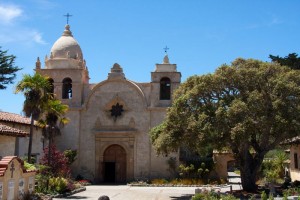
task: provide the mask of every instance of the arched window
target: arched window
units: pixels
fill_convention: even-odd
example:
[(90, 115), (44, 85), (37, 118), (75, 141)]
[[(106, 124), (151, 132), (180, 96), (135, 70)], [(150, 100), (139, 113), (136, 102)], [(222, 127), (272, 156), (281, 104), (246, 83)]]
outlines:
[(171, 82), (169, 78), (165, 77), (161, 79), (160, 82), (160, 100), (170, 100), (171, 96)]
[(64, 80), (63, 78), (62, 94), (62, 99), (71, 99), (72, 97), (72, 80), (69, 78), (65, 78)]

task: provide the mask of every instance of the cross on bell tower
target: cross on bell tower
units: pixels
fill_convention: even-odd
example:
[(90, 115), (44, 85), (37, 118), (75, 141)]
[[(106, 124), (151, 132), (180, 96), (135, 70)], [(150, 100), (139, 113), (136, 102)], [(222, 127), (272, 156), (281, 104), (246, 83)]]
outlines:
[(166, 47), (162, 49), (164, 49), (166, 54), (168, 53), (166, 52), (170, 49), (166, 46)]
[(71, 15), (68, 13), (65, 15), (63, 16), (67, 18), (67, 24), (69, 24), (69, 18), (73, 16)]

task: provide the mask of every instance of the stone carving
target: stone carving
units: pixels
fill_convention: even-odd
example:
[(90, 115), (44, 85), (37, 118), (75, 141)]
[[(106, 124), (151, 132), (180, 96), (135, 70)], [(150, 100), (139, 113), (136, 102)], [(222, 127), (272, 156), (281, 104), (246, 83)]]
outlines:
[(108, 112), (108, 115), (113, 117), (114, 121), (119, 117), (125, 112), (129, 110), (124, 101), (120, 98), (118, 94), (116, 94), (110, 102), (105, 106), (104, 110)]
[(110, 111), (111, 113), (111, 115), (114, 119), (116, 122), (117, 117), (121, 116), (123, 111), (124, 111), (123, 109), (123, 105), (118, 104), (120, 103), (115, 103), (117, 104), (113, 105)]

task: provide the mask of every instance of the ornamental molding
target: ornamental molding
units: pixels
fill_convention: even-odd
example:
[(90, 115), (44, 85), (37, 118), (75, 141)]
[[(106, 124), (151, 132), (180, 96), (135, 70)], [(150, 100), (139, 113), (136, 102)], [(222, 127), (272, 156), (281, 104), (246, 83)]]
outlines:
[(124, 100), (117, 94), (105, 105), (104, 109), (107, 114), (107, 116), (111, 117), (115, 122), (118, 118), (121, 118), (127, 111), (131, 111), (130, 110), (127, 106)]

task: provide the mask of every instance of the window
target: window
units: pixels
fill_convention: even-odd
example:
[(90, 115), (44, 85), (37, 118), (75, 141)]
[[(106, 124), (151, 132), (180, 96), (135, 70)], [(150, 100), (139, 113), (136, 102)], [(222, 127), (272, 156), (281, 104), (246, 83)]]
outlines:
[(298, 157), (297, 153), (294, 153), (294, 165), (295, 169), (298, 169)]
[(161, 79), (160, 82), (160, 100), (170, 100), (171, 96), (171, 82), (169, 78), (165, 77)]
[(62, 98), (65, 99), (71, 99), (72, 97), (72, 80), (70, 78), (66, 78), (63, 80), (62, 93)]

